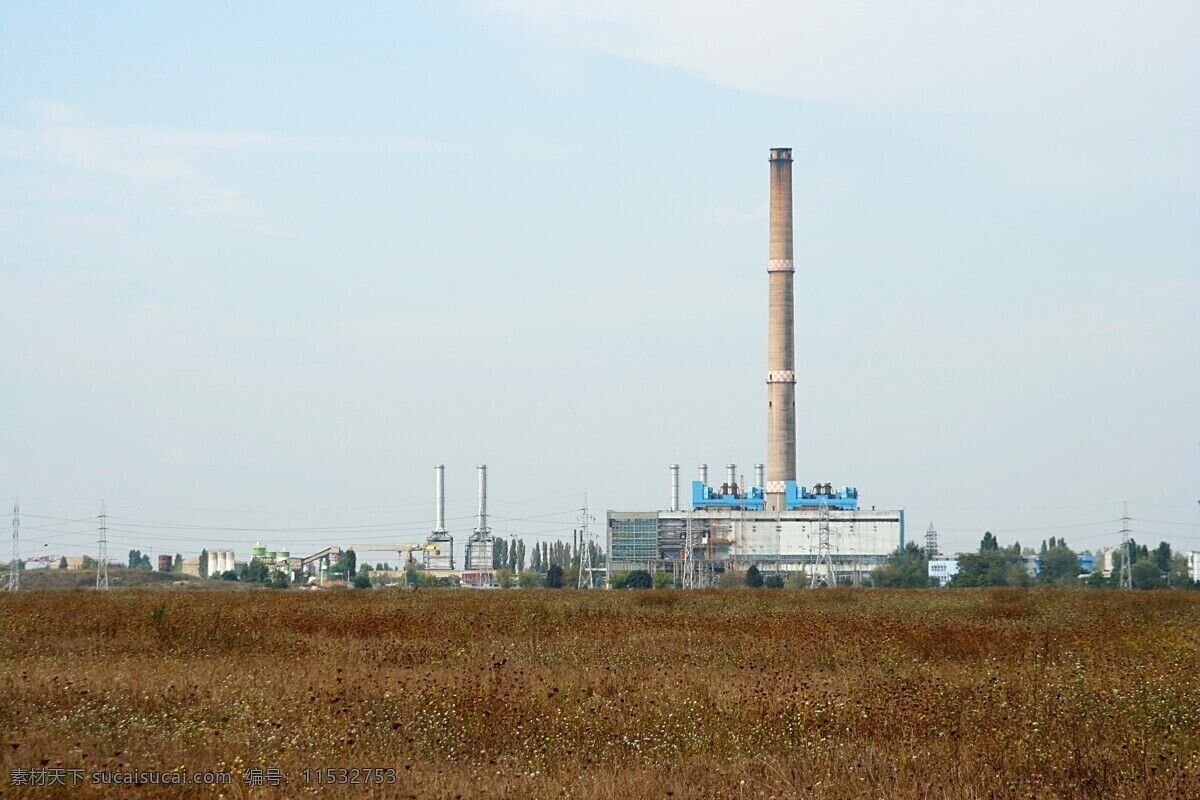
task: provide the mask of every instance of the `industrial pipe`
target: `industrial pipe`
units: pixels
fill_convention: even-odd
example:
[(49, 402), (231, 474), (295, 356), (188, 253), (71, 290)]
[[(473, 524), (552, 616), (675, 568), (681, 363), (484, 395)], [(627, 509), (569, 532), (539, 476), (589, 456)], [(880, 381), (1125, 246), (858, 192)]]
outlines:
[(435, 507), (436, 522), (434, 532), (439, 533), (445, 532), (445, 506), (444, 477), (445, 469), (444, 465), (440, 464), (435, 466), (435, 490), (436, 494)]
[(671, 493), (670, 511), (675, 512), (680, 510), (680, 468), (678, 464), (672, 464), (670, 467)]

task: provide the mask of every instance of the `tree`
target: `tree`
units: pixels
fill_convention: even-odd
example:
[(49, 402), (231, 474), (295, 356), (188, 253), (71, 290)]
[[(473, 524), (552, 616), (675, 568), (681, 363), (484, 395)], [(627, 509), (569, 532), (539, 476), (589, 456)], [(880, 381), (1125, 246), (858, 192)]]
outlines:
[[(358, 589), (371, 589), (370, 569), (369, 565), (365, 564), (357, 571), (352, 580), (352, 587)], [(352, 553), (354, 551), (347, 551)]]
[(998, 542), (991, 532), (987, 531), (982, 538), (980, 548), (980, 554), (989, 551), (994, 551), (999, 549)]
[(1134, 588), (1143, 589), (1150, 589), (1162, 586), (1164, 582), (1157, 565), (1152, 558), (1145, 558), (1134, 562), (1131, 568), (1131, 577)]
[(650, 573), (645, 570), (632, 570), (629, 574), (625, 584), (625, 588), (634, 589), (650, 589), (653, 585), (653, 579)]
[(68, 568), (67, 558), (64, 556), (59, 559), (58, 569), (63, 570)]
[(519, 573), (517, 577), (519, 587), (523, 589), (529, 589), (538, 588), (542, 585), (541, 574), (536, 572), (527, 570)]
[(950, 587), (1020, 586), (1029, 584), (1029, 577), (1019, 552), (1014, 553), (1010, 547), (1003, 550), (998, 548), (982, 550), (977, 554), (963, 554), (958, 557), (958, 573), (951, 578)]
[(1079, 566), (1077, 554), (1063, 543), (1059, 541), (1048, 547), (1042, 556), (1042, 567), (1038, 577), (1040, 583), (1067, 585), (1074, 585), (1078, 582)]
[(288, 588), (291, 582), (288, 576), (284, 570), (274, 570), (267, 585), (272, 588), (279, 589), (284, 589)]
[(765, 578), (765, 584), (766, 588), (771, 589), (780, 589), (784, 588), (784, 577), (777, 573), (773, 573)]
[(240, 580), (253, 583), (264, 583), (268, 581), (270, 577), (270, 568), (258, 558), (254, 556), (250, 562), (243, 567)]
[(531, 569), (537, 572), (541, 572), (543, 567), (542, 562), (541, 549), (540, 545), (535, 544), (531, 560)]
[(761, 588), (764, 582), (763, 578), (757, 566), (758, 565), (751, 565), (745, 575), (744, 581), (746, 586), (750, 588)]
[(506, 567), (496, 570), (495, 574), (495, 578), (500, 588), (505, 589), (511, 588), (514, 581), (514, 572)]
[(1151, 557), (1159, 572), (1164, 574), (1169, 572), (1171, 568), (1171, 560), (1172, 554), (1170, 545), (1164, 541), (1153, 551)]
[(929, 586), (928, 561), (924, 550), (911, 540), (903, 548), (899, 548), (890, 554), (886, 563), (873, 571), (871, 577), (872, 585), (881, 588), (920, 588)]
[(670, 572), (662, 571), (656, 571), (652, 577), (653, 588), (660, 589), (674, 588), (675, 582), (674, 577)]
[(547, 588), (554, 589), (562, 588), (563, 584), (563, 568), (558, 564), (551, 564), (546, 572), (545, 584)]
[(183, 562), (183, 558), (180, 553), (176, 553), (173, 560), (172, 572), (178, 573), (182, 570)]
[(94, 560), (89, 555), (84, 555), (81, 560), (81, 569), (88, 570), (96, 568), (96, 564)]
[(202, 549), (199, 559), (198, 566), (200, 577), (204, 578), (208, 577), (208, 553), (206, 549)]
[(222, 580), (229, 581), (238, 581), (238, 575), (236, 571), (232, 570), (228, 570), (223, 572), (218, 577)]

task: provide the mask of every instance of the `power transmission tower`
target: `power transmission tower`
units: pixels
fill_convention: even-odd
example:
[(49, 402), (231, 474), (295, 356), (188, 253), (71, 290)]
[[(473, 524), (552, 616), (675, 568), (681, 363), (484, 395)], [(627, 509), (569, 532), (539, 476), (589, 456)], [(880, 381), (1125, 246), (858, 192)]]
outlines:
[(696, 577), (696, 564), (694, 558), (693, 547), (692, 516), (690, 508), (687, 514), (683, 559), (683, 572), (681, 584), (683, 589), (691, 589), (696, 588), (697, 581)]
[[(590, 533), (589, 524), (595, 519), (589, 514), (587, 497), (585, 493), (585, 500), (579, 519), (582, 525), (579, 538), (579, 552), (580, 556), (578, 580), (578, 588), (594, 588), (593, 570)], [(587, 576), (585, 580), (585, 571)]]
[(12, 540), (13, 544), (12, 557), (10, 561), (5, 589), (9, 591), (19, 591), (20, 585), (19, 530), (20, 526), (19, 515), (19, 500), (14, 502), (13, 517), (13, 531)]
[(936, 529), (931, 521), (925, 535), (925, 549), (927, 559), (935, 559), (939, 556), (938, 549), (938, 537)]
[(1119, 588), (1132, 589), (1131, 568), (1133, 552), (1130, 525), (1130, 519), (1128, 515), (1127, 502), (1123, 504), (1122, 531), (1122, 562), (1119, 577)]
[(96, 589), (109, 589), (108, 568), (107, 535), (106, 521), (107, 517), (103, 500), (99, 517), (100, 523), (99, 553), (97, 563)]
[(811, 582), (810, 588), (817, 588), (818, 586), (835, 587), (837, 582), (832, 560), (831, 533), (828, 506), (823, 498), (819, 507), (818, 528), (818, 556)]

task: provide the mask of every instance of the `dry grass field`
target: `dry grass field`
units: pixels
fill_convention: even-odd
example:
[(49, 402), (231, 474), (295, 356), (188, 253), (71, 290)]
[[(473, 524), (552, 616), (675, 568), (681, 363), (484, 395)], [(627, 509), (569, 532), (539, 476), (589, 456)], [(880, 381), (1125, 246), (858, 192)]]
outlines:
[[(1200, 593), (1044, 590), (627, 592), (517, 591), (194, 592), (150, 590), (32, 592), (0, 597), (0, 704), (5, 796), (288, 797), (706, 798), (1200, 798)], [(92, 772), (173, 769), (234, 771), (232, 786), (91, 786)], [(84, 782), (72, 788), (21, 788), (8, 783), (13, 769), (83, 769)], [(395, 783), (317, 785), (320, 768), (392, 768)], [(280, 787), (247, 787), (244, 769), (281, 769)]]

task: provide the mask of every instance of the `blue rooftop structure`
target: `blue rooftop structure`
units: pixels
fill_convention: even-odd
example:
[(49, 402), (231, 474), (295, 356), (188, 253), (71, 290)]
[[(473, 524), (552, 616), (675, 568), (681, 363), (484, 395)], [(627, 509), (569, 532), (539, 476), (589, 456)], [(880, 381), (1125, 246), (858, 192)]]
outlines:
[[(765, 491), (763, 487), (750, 487), (743, 491), (736, 485), (725, 484), (719, 487), (707, 486), (697, 480), (692, 482), (692, 509), (721, 508), (762, 511), (765, 507)], [(836, 492), (830, 484), (816, 484), (811, 488), (797, 485), (795, 481), (786, 481), (786, 506), (788, 510), (819, 507), (824, 502), (829, 509), (856, 510), (858, 506), (858, 490), (853, 487), (842, 487)]]

